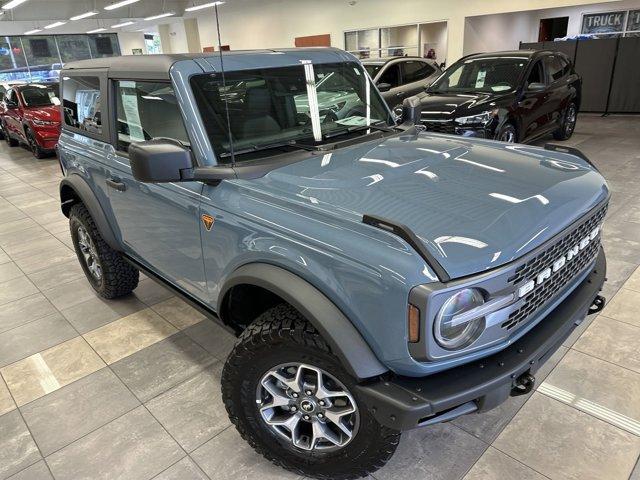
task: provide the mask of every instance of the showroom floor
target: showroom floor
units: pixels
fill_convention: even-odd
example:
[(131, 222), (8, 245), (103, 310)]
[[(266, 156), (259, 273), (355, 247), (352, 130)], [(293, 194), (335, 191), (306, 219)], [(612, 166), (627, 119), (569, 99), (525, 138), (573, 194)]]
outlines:
[[(230, 479), (276, 479), (293, 477), (257, 456), (229, 424), (220, 397), (220, 369), (234, 339), (147, 278), (130, 297), (116, 301), (98, 300), (85, 280), (72, 248), (66, 219), (60, 214), (57, 193), (60, 171), (56, 159), (35, 160), (25, 148), (10, 148), (0, 145), (0, 419), (0, 478), (41, 479)], [(538, 375), (538, 390), (532, 396), (513, 398), (492, 412), (460, 418), (450, 423), (407, 433), (390, 464), (375, 474), (375, 479), (523, 479), (560, 478), (585, 479), (640, 479), (640, 467), (632, 474), (640, 449), (640, 229), (640, 117), (581, 116), (572, 141), (596, 162), (614, 191), (605, 232), (609, 271), (605, 292), (611, 303), (601, 315), (587, 319)]]

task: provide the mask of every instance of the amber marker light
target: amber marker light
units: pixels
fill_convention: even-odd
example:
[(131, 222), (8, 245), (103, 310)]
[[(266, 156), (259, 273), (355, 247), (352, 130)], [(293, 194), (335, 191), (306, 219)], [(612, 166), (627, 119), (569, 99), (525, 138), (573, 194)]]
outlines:
[(411, 343), (418, 343), (420, 336), (420, 310), (415, 306), (411, 304), (408, 304), (408, 341)]

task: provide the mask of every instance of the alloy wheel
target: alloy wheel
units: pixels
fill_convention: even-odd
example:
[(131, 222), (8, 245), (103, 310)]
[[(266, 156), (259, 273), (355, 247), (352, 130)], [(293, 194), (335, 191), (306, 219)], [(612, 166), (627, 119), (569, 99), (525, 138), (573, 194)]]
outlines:
[(576, 108), (574, 104), (570, 104), (567, 110), (565, 120), (565, 134), (568, 138), (572, 134), (576, 124), (577, 119), (577, 115)]
[(89, 271), (96, 281), (101, 281), (102, 277), (102, 268), (98, 258), (98, 255), (93, 242), (86, 230), (83, 226), (79, 226), (77, 231), (78, 237), (78, 244), (86, 266)]
[(263, 375), (257, 388), (256, 401), (261, 418), (272, 431), (298, 448), (308, 451), (325, 451), (339, 449), (348, 444), (356, 435), (359, 425), (359, 413), (355, 400), (343, 384), (333, 376), (320, 368), (306, 364), (291, 363), (279, 365), (269, 370)]

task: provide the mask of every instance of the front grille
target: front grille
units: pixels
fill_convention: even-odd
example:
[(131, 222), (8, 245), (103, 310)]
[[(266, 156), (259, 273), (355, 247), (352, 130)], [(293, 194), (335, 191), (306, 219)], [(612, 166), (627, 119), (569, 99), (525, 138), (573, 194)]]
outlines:
[[(600, 234), (562, 268), (541, 285), (537, 287), (524, 298), (524, 304), (509, 315), (508, 320), (501, 324), (503, 328), (510, 330), (528, 319), (544, 306), (587, 266), (596, 258), (601, 242)], [(605, 205), (551, 246), (517, 268), (514, 275), (507, 280), (517, 288), (528, 281), (533, 279), (541, 272), (552, 265), (554, 261), (565, 255), (586, 236), (602, 223), (607, 210), (607, 205)]]
[(421, 124), (426, 127), (427, 131), (438, 133), (449, 134), (455, 134), (455, 127), (453, 122), (431, 122), (427, 120), (423, 120)]

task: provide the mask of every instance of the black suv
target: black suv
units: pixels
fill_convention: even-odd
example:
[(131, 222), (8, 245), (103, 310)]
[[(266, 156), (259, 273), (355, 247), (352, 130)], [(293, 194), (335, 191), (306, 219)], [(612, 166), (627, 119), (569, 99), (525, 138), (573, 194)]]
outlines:
[(469, 55), (459, 60), (419, 96), (422, 108), (421, 123), (430, 131), (473, 137), (496, 139), (508, 142), (528, 143), (551, 132), (556, 140), (567, 140), (573, 133), (581, 100), (581, 78), (575, 73), (573, 65), (568, 57), (561, 52), (519, 50)]
[(387, 57), (362, 60), (362, 63), (390, 108), (398, 115), (402, 110), (403, 99), (420, 93), (442, 74), (442, 70), (434, 60), (417, 57)]

